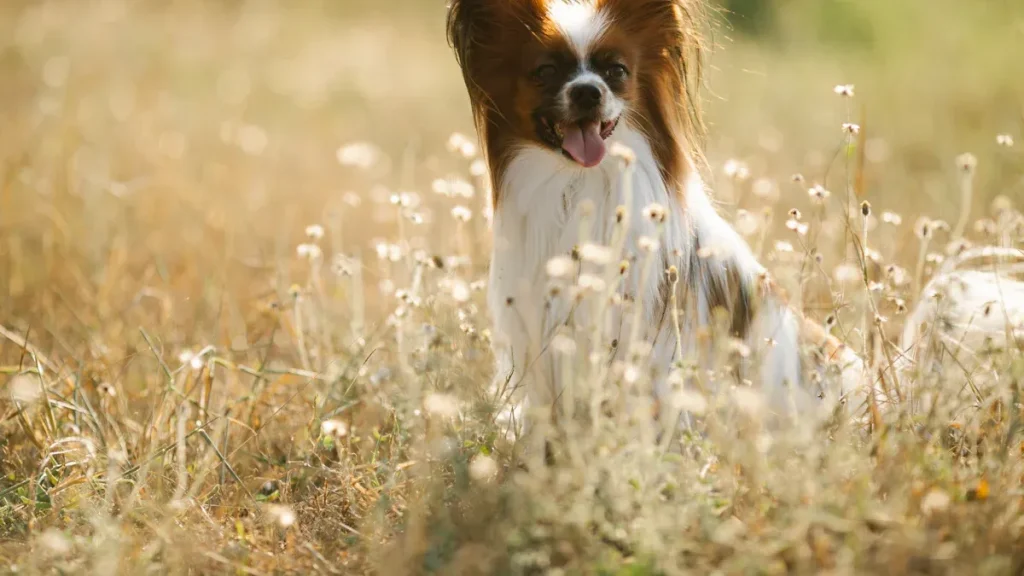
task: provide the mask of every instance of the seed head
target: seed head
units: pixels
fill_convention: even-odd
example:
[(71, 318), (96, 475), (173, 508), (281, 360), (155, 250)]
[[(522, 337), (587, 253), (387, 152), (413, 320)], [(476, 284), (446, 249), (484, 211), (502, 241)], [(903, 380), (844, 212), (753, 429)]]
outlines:
[(488, 168), (486, 163), (482, 158), (477, 158), (471, 163), (469, 171), (470, 171), (470, 174), (476, 177), (482, 177), (487, 174)]
[(747, 210), (741, 209), (737, 211), (734, 226), (737, 231), (742, 235), (746, 236), (750, 236), (756, 233), (760, 226), (759, 218)]
[(932, 221), (928, 218), (923, 216), (916, 221), (914, 228), (915, 236), (921, 240), (928, 240), (933, 236), (934, 228)]
[(582, 217), (588, 218), (592, 216), (595, 210), (594, 202), (589, 199), (585, 199), (580, 203), (579, 208), (579, 212)]
[(379, 150), (371, 144), (364, 142), (355, 142), (343, 146), (338, 149), (336, 155), (338, 162), (344, 166), (349, 166), (361, 169), (366, 169), (370, 168), (376, 164), (381, 154)]
[(576, 351), (576, 343), (573, 338), (565, 334), (560, 333), (555, 336), (550, 343), (552, 350), (564, 355), (573, 355)]
[(730, 159), (724, 165), (723, 170), (726, 176), (733, 179), (740, 180), (744, 180), (749, 177), (749, 169), (745, 163), (735, 159)]
[(310, 261), (314, 261), (320, 259), (322, 255), (322, 251), (318, 245), (309, 243), (298, 244), (296, 251), (299, 257)]
[(578, 281), (578, 287), (584, 292), (590, 291), (597, 292), (602, 292), (605, 290), (606, 282), (598, 276), (591, 274), (580, 274)]
[(617, 142), (612, 144), (609, 151), (612, 156), (620, 159), (625, 166), (630, 166), (635, 163), (636, 159), (635, 152), (629, 147), (623, 144)]
[(494, 458), (483, 454), (479, 454), (473, 458), (469, 466), (469, 475), (474, 480), (482, 483), (489, 482), (494, 479), (498, 472), (498, 465)]
[(643, 213), (645, 218), (656, 224), (661, 224), (667, 219), (667, 212), (664, 206), (658, 203), (651, 203), (645, 207)]
[(961, 171), (968, 175), (973, 174), (977, 166), (977, 159), (973, 154), (965, 153), (956, 157), (956, 164)]
[(836, 282), (840, 284), (840, 285), (849, 286), (853, 285), (861, 280), (861, 272), (854, 264), (844, 263), (836, 267), (833, 272), (833, 276)]
[(897, 298), (894, 301), (896, 314), (901, 315), (905, 314), (908, 310), (906, 303), (903, 299)]
[(775, 181), (768, 178), (758, 178), (752, 185), (751, 190), (754, 195), (768, 202), (776, 202), (779, 198), (779, 189)]
[(13, 377), (9, 382), (9, 391), (11, 399), (15, 402), (25, 404), (34, 402), (41, 397), (42, 392), (38, 382), (33, 377), (22, 374)]
[(1004, 147), (1009, 148), (1014, 146), (1014, 140), (1012, 136), (1008, 134), (999, 134), (996, 138), (997, 144)]
[(902, 217), (898, 214), (890, 211), (886, 211), (882, 213), (882, 221), (886, 223), (890, 224), (894, 226), (898, 226), (902, 224)]
[(820, 184), (817, 184), (808, 190), (808, 194), (811, 198), (813, 200), (817, 202), (823, 202), (829, 197), (831, 193)]
[(308, 239), (313, 242), (316, 242), (323, 238), (324, 234), (324, 228), (320, 225), (316, 224), (312, 224), (305, 227), (305, 233)]
[(446, 419), (455, 418), (459, 413), (458, 402), (456, 398), (448, 394), (430, 393), (424, 399), (424, 408), (426, 412), (434, 416)]
[(981, 219), (975, 222), (974, 229), (977, 233), (989, 236), (994, 236), (998, 231), (998, 226), (995, 221), (989, 218)]
[(1013, 203), (1007, 196), (1000, 194), (993, 199), (991, 203), (990, 209), (993, 214), (997, 216), (1002, 216), (1003, 214), (1011, 212), (1014, 208)]
[(293, 509), (287, 506), (278, 504), (274, 504), (267, 507), (268, 517), (282, 528), (287, 528), (293, 525), (296, 520), (296, 515)]
[(596, 264), (601, 266), (609, 264), (613, 258), (612, 250), (606, 246), (593, 243), (586, 243), (580, 247), (580, 256), (582, 260)]
[(637, 241), (639, 248), (645, 252), (651, 253), (657, 251), (660, 247), (660, 243), (658, 239), (648, 236), (641, 236)]
[(462, 205), (458, 205), (452, 208), (451, 213), (454, 219), (458, 221), (463, 223), (467, 222), (471, 219), (472, 215), (471, 210), (467, 207)]
[(846, 84), (844, 85), (838, 85), (834, 87), (834, 93), (842, 97), (849, 98), (854, 97), (854, 84)]
[(331, 420), (326, 420), (321, 423), (321, 430), (324, 435), (338, 438), (346, 436), (348, 432), (348, 426), (345, 422), (340, 420), (330, 419)]
[(572, 272), (574, 267), (572, 258), (565, 256), (556, 256), (547, 261), (546, 267), (546, 271), (549, 276), (553, 278), (562, 278), (567, 276)]
[(675, 265), (671, 265), (666, 271), (666, 275), (670, 284), (674, 285), (678, 282), (679, 278), (679, 274), (678, 269)]

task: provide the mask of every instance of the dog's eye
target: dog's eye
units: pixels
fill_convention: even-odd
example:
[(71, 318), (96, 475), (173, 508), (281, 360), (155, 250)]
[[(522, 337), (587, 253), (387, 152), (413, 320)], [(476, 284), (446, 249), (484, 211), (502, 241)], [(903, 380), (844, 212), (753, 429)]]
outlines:
[(610, 80), (624, 80), (628, 74), (627, 68), (621, 64), (611, 64), (605, 71), (606, 78)]
[(534, 69), (531, 75), (536, 79), (542, 81), (547, 81), (552, 79), (557, 72), (557, 68), (551, 64), (543, 64)]

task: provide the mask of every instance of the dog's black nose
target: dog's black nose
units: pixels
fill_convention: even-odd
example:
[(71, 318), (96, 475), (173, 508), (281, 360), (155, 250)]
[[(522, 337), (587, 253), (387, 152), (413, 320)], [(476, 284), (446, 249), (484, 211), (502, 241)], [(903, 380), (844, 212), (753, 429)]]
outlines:
[(570, 89), (570, 98), (574, 106), (580, 109), (587, 110), (595, 108), (600, 104), (602, 95), (600, 89), (596, 86), (592, 84), (577, 84)]

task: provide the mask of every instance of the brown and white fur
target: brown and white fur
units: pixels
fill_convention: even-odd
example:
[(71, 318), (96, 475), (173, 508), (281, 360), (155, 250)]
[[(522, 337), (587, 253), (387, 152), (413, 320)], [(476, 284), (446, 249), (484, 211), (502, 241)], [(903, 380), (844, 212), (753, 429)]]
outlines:
[[(700, 58), (693, 4), (688, 0), (452, 0), (448, 23), (449, 37), (461, 66), (492, 179), (494, 211), (494, 243), (489, 286), (489, 307), (494, 319), (493, 340), (500, 382), (522, 382), (531, 403), (551, 403), (562, 387), (548, 344), (555, 332), (568, 322), (583, 326), (594, 320), (565, 297), (551, 297), (546, 266), (550, 259), (573, 253), (585, 225), (590, 243), (611, 246), (619, 217), (628, 219), (623, 253), (632, 264), (618, 288), (619, 295), (641, 306), (640, 338), (649, 345), (649, 361), (655, 394), (663, 396), (672, 362), (705, 349), (700, 333), (712, 323), (715, 308), (725, 309), (731, 334), (745, 341), (762, 367), (755, 376), (771, 405), (779, 412), (804, 412), (833, 404), (848, 394), (858, 377), (827, 391), (804, 385), (801, 346), (816, 346), (837, 362), (860, 365), (859, 359), (818, 328), (806, 331), (804, 318), (787, 306), (749, 246), (715, 210), (698, 171), (700, 120), (696, 104), (694, 70)], [(680, 309), (680, 343), (667, 308), (673, 290), (664, 272), (673, 266), (678, 270), (677, 297)], [(607, 321), (613, 345), (632, 332), (628, 317)], [(608, 151), (614, 148), (632, 150), (628, 182), (622, 177), (623, 161)], [(667, 216), (661, 224), (644, 211), (651, 205), (663, 205)], [(641, 266), (645, 251), (653, 253), (653, 265)], [(655, 247), (643, 237), (660, 239)], [(622, 357), (623, 344), (611, 356)]]

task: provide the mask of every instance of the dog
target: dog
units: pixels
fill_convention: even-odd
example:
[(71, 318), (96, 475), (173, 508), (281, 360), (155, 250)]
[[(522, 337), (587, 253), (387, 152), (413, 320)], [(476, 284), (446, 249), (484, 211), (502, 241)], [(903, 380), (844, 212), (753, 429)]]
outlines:
[[(727, 345), (738, 352), (740, 368), (780, 415), (832, 409), (864, 384), (861, 361), (851, 350), (792, 308), (744, 240), (716, 211), (700, 174), (702, 123), (698, 106), (700, 5), (690, 0), (452, 0), (446, 30), (462, 72), (491, 181), (494, 241), (487, 300), (494, 321), (492, 343), (497, 365), (495, 386), (526, 391), (505, 416), (521, 423), (527, 409), (553, 408), (569, 386), (559, 350), (583, 341), (592, 359), (647, 373), (655, 398), (670, 397), (681, 382), (671, 374), (689, 358), (701, 366), (713, 347), (708, 333), (726, 332)], [(844, 375), (833, 386), (811, 385), (803, 349), (816, 348), (826, 364), (836, 364)], [(589, 294), (597, 304), (582, 304)]]

